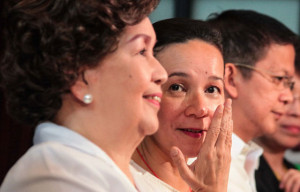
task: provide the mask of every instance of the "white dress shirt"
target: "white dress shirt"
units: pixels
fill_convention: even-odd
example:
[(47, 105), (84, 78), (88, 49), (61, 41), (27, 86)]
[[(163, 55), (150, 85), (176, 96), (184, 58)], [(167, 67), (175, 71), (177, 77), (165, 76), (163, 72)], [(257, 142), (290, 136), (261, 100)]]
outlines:
[(149, 192), (151, 191), (156, 192), (181, 192), (166, 183), (153, 175), (141, 167), (132, 160), (130, 163), (131, 165), (131, 170), (133, 174), (134, 178), (136, 184), (139, 189), (143, 189), (147, 188)]
[(259, 158), (263, 151), (262, 148), (253, 142), (246, 143), (239, 138), (236, 134), (232, 134), (232, 138), (231, 161), (231, 165), (229, 175), (228, 192), (256, 192), (255, 175), (255, 169), (258, 169)]
[(81, 135), (67, 128), (48, 122), (39, 125), (36, 129), (34, 137), (34, 145), (18, 161), (11, 169), (7, 175), (0, 189), (1, 192), (137, 192), (137, 190), (127, 177), (104, 151)]

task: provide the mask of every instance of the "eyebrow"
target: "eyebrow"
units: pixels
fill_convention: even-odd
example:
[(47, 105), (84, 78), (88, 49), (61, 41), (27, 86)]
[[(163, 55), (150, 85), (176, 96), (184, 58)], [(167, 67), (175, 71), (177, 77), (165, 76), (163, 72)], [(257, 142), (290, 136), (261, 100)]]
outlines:
[[(292, 76), (288, 74), (290, 73), (286, 70), (279, 70), (277, 71), (270, 71), (270, 72), (274, 73), (270, 75), (281, 76)], [(283, 75), (277, 75), (275, 74), (280, 73), (282, 72), (285, 74)], [(267, 70), (269, 70), (268, 68)]]
[[(175, 76), (185, 77), (189, 77), (189, 75), (185, 73), (181, 72), (176, 72), (172, 73), (168, 76), (169, 78)], [(208, 79), (213, 80), (222, 81), (223, 83), (224, 79), (223, 78), (216, 76), (209, 76)]]
[(152, 39), (151, 38), (149, 35), (145, 34), (139, 34), (135, 35), (126, 42), (129, 43), (139, 38), (145, 38), (147, 43), (148, 42)]
[(215, 81), (221, 81), (224, 87), (224, 84), (225, 86), (224, 79), (223, 78), (216, 76), (209, 76), (208, 79)]
[(291, 76), (288, 71), (284, 70), (285, 76)]
[[(168, 75), (168, 78), (175, 76), (184, 77), (189, 77), (189, 75), (185, 73), (181, 72), (173, 72), (175, 73), (170, 73), (172, 74)], [(224, 87), (224, 79), (221, 77), (216, 76), (212, 75), (214, 76), (209, 76), (208, 79), (214, 81), (221, 81), (221, 82), (223, 85)]]
[(209, 76), (208, 79), (214, 80), (218, 80), (216, 81), (220, 80), (220, 81), (224, 82), (224, 79), (220, 77), (216, 76)]
[(175, 76), (185, 77), (189, 77), (189, 75), (185, 73), (181, 72), (173, 72), (175, 73), (171, 73), (168, 77), (169, 78)]

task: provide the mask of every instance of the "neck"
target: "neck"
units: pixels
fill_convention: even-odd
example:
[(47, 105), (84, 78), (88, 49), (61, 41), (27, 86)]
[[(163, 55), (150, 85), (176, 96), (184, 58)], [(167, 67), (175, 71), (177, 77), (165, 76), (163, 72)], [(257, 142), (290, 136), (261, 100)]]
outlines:
[(146, 137), (139, 147), (138, 148), (138, 152), (139, 150), (140, 154), (136, 151), (133, 156), (132, 159), (139, 165), (150, 173), (157, 177), (174, 188), (180, 191), (189, 191), (190, 189), (189, 187), (181, 177), (177, 168), (173, 163), (168, 151), (165, 151), (160, 147), (158, 145), (153, 139), (151, 135), (150, 137)]
[(262, 137), (260, 138), (258, 138), (254, 141), (256, 142), (263, 147), (264, 151), (263, 155), (265, 159), (275, 174), (278, 180), (286, 173), (287, 169), (283, 162), (285, 149), (282, 149), (279, 145), (278, 148), (275, 144), (275, 146), (269, 146), (267, 145), (269, 144), (265, 143), (266, 139)]
[[(247, 143), (254, 138), (254, 133), (252, 132), (256, 130), (252, 128), (254, 127), (253, 126), (251, 122), (249, 122), (248, 117), (245, 115), (244, 115), (242, 111), (238, 110), (240, 108), (236, 107), (234, 109), (234, 105), (237, 105), (238, 103), (233, 102), (233, 108), (232, 106), (233, 112), (232, 110), (233, 126), (234, 128), (233, 132), (241, 139), (246, 143)], [(248, 126), (245, 126), (246, 125)]]
[(264, 151), (264, 154), (263, 154), (265, 158), (268, 162), (269, 164), (271, 163), (272, 165), (281, 166), (282, 166), (284, 155), (284, 153), (280, 152), (282, 153), (273, 153), (269, 151)]
[[(117, 126), (113, 126), (106, 122), (100, 117), (95, 117), (91, 114), (88, 113), (91, 111), (76, 108), (70, 111), (60, 111), (56, 117), (54, 118), (54, 122), (58, 124), (66, 127), (78, 133), (96, 145), (106, 153), (129, 179), (134, 185), (133, 178), (130, 171), (129, 166), (130, 161), (132, 155), (136, 148), (143, 138), (141, 135), (136, 134), (136, 137), (134, 137), (134, 133), (124, 134), (123, 130), (129, 130), (125, 127)], [(120, 130), (122, 131), (117, 131), (116, 129)]]
[(284, 153), (265, 153), (265, 151), (263, 155), (267, 162), (271, 168), (273, 172), (279, 181), (281, 179), (283, 175), (287, 172), (287, 168), (284, 164), (283, 160), (284, 156)]

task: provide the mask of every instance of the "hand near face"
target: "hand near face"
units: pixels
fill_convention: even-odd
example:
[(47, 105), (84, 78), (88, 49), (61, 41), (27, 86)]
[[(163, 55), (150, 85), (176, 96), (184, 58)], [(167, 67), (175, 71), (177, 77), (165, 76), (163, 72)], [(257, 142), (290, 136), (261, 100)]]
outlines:
[(205, 140), (195, 161), (192, 165), (188, 166), (182, 153), (179, 148), (175, 147), (171, 148), (171, 156), (175, 164), (178, 168), (182, 178), (189, 184), (193, 191), (198, 192), (214, 192), (227, 191), (228, 178), (231, 158), (231, 141), (233, 126), (232, 119), (231, 100), (227, 99), (223, 107), (223, 105), (218, 106), (215, 113), (213, 118)]
[(300, 171), (299, 171), (295, 169), (289, 169), (287, 173), (283, 176), (280, 184), (280, 188), (283, 189), (284, 189), (285, 192), (299, 192), (300, 190)]

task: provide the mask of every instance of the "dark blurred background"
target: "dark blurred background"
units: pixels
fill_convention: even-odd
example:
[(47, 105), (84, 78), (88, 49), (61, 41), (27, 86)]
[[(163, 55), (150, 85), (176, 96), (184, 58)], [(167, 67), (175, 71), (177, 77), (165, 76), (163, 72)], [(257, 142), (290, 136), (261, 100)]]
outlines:
[(268, 15), (275, 18), (283, 23), (296, 33), (299, 34), (300, 11), (299, 13), (300, 5), (300, 0), (161, 0), (157, 8), (150, 16), (151, 21), (154, 22), (163, 19), (175, 17), (190, 17), (190, 18), (206, 20), (208, 16), (212, 13), (219, 13), (225, 10), (232, 9), (248, 9), (257, 11)]
[[(19, 124), (10, 118), (7, 114), (5, 108), (5, 100), (4, 96), (3, 91), (0, 86), (0, 185), (4, 177), (9, 169), (25, 152), (32, 144), (33, 128), (24, 126)], [(6, 2), (10, 1), (11, 4), (13, 2), (9, 0), (0, 0), (0, 58), (2, 58), (4, 46), (3, 41), (3, 25), (5, 21), (2, 16), (7, 7), (8, 6), (4, 6)], [(1, 76), (0, 79), (1, 82)]]

